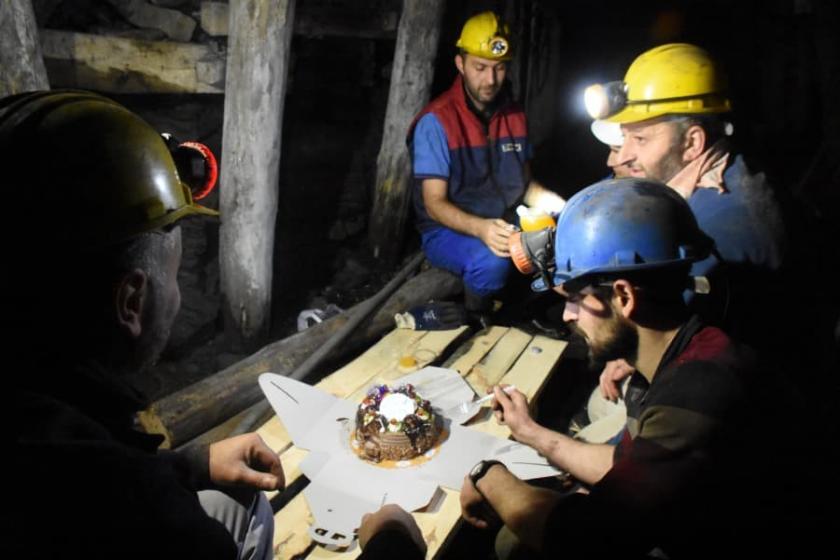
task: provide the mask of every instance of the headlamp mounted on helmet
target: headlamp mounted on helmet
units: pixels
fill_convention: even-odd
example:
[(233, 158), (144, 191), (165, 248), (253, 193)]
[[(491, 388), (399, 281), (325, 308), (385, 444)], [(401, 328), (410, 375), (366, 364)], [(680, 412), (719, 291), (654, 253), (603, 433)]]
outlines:
[(584, 92), (584, 101), (588, 114), (594, 119), (603, 119), (619, 112), (627, 105), (627, 88), (625, 83), (621, 81), (606, 82), (608, 83), (590, 85)]
[(724, 113), (731, 110), (726, 77), (719, 66), (706, 51), (694, 45), (683, 43), (672, 43), (655, 47), (638, 56), (628, 69), (622, 81), (590, 86), (583, 94), (588, 113), (595, 119), (604, 119), (623, 124), (638, 122), (666, 115)]
[(196, 141), (179, 142), (171, 133), (162, 133), (161, 135), (166, 143), (175, 163), (178, 174), (181, 180), (188, 188), (191, 202), (205, 199), (216, 187), (218, 178), (218, 164), (215, 156), (208, 146)]

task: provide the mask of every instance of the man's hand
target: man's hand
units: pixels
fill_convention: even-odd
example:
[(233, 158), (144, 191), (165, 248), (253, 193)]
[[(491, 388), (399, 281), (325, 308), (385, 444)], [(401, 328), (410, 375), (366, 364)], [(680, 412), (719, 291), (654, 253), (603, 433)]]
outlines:
[(492, 508), (475, 486), (469, 476), (465, 476), (460, 495), (460, 501), (463, 517), (467, 522), (476, 527), (482, 529), (488, 528), (491, 524), (495, 524), (499, 522), (499, 518)]
[(282, 490), (285, 485), (285, 479), (280, 459), (276, 453), (266, 445), (260, 436), (254, 433), (248, 433), (211, 444), (209, 448), (209, 472), (211, 481), (219, 485), (251, 487), (262, 490)]
[(633, 373), (635, 369), (622, 359), (607, 362), (607, 363), (599, 379), (599, 384), (602, 395), (606, 398), (614, 402), (622, 397), (620, 385), (623, 380)]
[(510, 256), (508, 244), (508, 239), (516, 227), (508, 223), (501, 219), (484, 219), (481, 225), (478, 236), (481, 241), (497, 256), (505, 258)]
[(527, 399), (520, 391), (513, 389), (509, 395), (499, 386), (493, 386), (494, 395), (493, 408), (497, 421), (501, 424), (507, 425), (516, 441), (530, 445), (535, 430), (538, 426), (530, 416)]
[(404, 531), (417, 545), (425, 556), (426, 548), (420, 529), (412, 515), (395, 504), (387, 504), (374, 513), (364, 514), (358, 532), (359, 545), (363, 549), (376, 534), (383, 530), (394, 528)]

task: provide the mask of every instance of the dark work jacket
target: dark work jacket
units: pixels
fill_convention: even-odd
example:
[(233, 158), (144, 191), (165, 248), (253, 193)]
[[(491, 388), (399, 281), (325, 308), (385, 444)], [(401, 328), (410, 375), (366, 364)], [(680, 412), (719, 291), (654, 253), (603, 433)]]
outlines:
[[(802, 467), (811, 467), (804, 442), (792, 436), (784, 417), (774, 421), (773, 412), (788, 395), (779, 389), (779, 378), (759, 364), (752, 352), (738, 345), (719, 329), (705, 326), (695, 317), (683, 326), (667, 350), (650, 384), (639, 372), (633, 374), (626, 396), (628, 419), (623, 438), (616, 448), (612, 468), (586, 495), (574, 494), (560, 501), (548, 519), (544, 548), (547, 557), (588, 558), (639, 558), (658, 547), (670, 558), (794, 558), (802, 547), (811, 546), (812, 539), (803, 536), (826, 520), (804, 500), (809, 484)], [(556, 537), (574, 533), (570, 540)]]
[(710, 188), (697, 188), (687, 200), (701, 229), (714, 240), (716, 248), (723, 262), (714, 256), (694, 264), (691, 271), (694, 276), (707, 276), (711, 283), (711, 294), (694, 296), (691, 307), (708, 322), (722, 327), (737, 340), (744, 342), (764, 353), (771, 352), (779, 341), (775, 339), (778, 319), (777, 310), (771, 303), (787, 295), (781, 279), (788, 239), (780, 205), (764, 174), (751, 172), (742, 156), (733, 153), (723, 176), (725, 192)]
[[(435, 99), (417, 115), (408, 132), (409, 151), (413, 154), (413, 135), (416, 122), (427, 113), (433, 113), (445, 131), (450, 162), (448, 176), (434, 176), (447, 181), (447, 199), (463, 211), (485, 218), (500, 218), (521, 199), (525, 191), (525, 166), (530, 155), (527, 134), (526, 114), (518, 104), (507, 101), (507, 92), (503, 90), (501, 106), (495, 110), (487, 125), (468, 107), (462, 79), (459, 74), (450, 89)], [(429, 217), (424, 206), (422, 194), (422, 180), (433, 176), (414, 172), (414, 205), (417, 217), (417, 226), (421, 233), (440, 225)]]
[(28, 387), (16, 389), (6, 411), (13, 426), (12, 451), (6, 455), (11, 464), (3, 510), (2, 556), (9, 558), (196, 558), (209, 559), (236, 558), (236, 544), (223, 525), (207, 516), (197, 500), (196, 489), (208, 485), (206, 448), (195, 458), (156, 449), (163, 438), (134, 431), (132, 421), (140, 402), (128, 389), (115, 383), (100, 368), (90, 367), (27, 382)]

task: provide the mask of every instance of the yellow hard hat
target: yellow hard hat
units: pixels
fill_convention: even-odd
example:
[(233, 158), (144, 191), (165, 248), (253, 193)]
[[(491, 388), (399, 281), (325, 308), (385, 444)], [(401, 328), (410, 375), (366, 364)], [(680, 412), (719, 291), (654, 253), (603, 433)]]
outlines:
[(706, 51), (694, 45), (683, 43), (673, 43), (659, 46), (647, 51), (636, 58), (629, 68), (618, 93), (615, 83), (592, 86), (586, 91), (590, 98), (587, 102), (591, 115), (612, 122), (624, 124), (638, 122), (670, 114), (711, 114), (731, 111), (731, 103), (727, 93), (727, 81), (719, 66)]
[(468, 19), (455, 46), (469, 54), (491, 60), (506, 61), (512, 58), (509, 29), (494, 12), (489, 11), (478, 14)]
[(190, 187), (181, 179), (170, 151), (160, 134), (138, 116), (116, 102), (91, 92), (58, 90), (21, 94), (0, 101), (0, 150), (9, 157), (9, 165), (3, 169), (19, 197), (16, 207), (39, 214), (65, 245), (90, 249), (114, 244), (141, 233), (163, 228), (188, 215), (219, 215), (216, 211), (194, 203)]

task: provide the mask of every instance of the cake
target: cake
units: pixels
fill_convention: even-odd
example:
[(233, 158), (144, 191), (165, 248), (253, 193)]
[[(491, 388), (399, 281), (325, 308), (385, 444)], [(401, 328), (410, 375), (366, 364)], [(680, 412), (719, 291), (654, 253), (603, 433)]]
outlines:
[(372, 388), (360, 404), (356, 414), (355, 440), (359, 445), (360, 453), (363, 458), (375, 462), (386, 460), (402, 461), (414, 458), (428, 451), (436, 442), (439, 431), (436, 418), (429, 401), (422, 399), (410, 384), (393, 388), (384, 385), (377, 385)]

